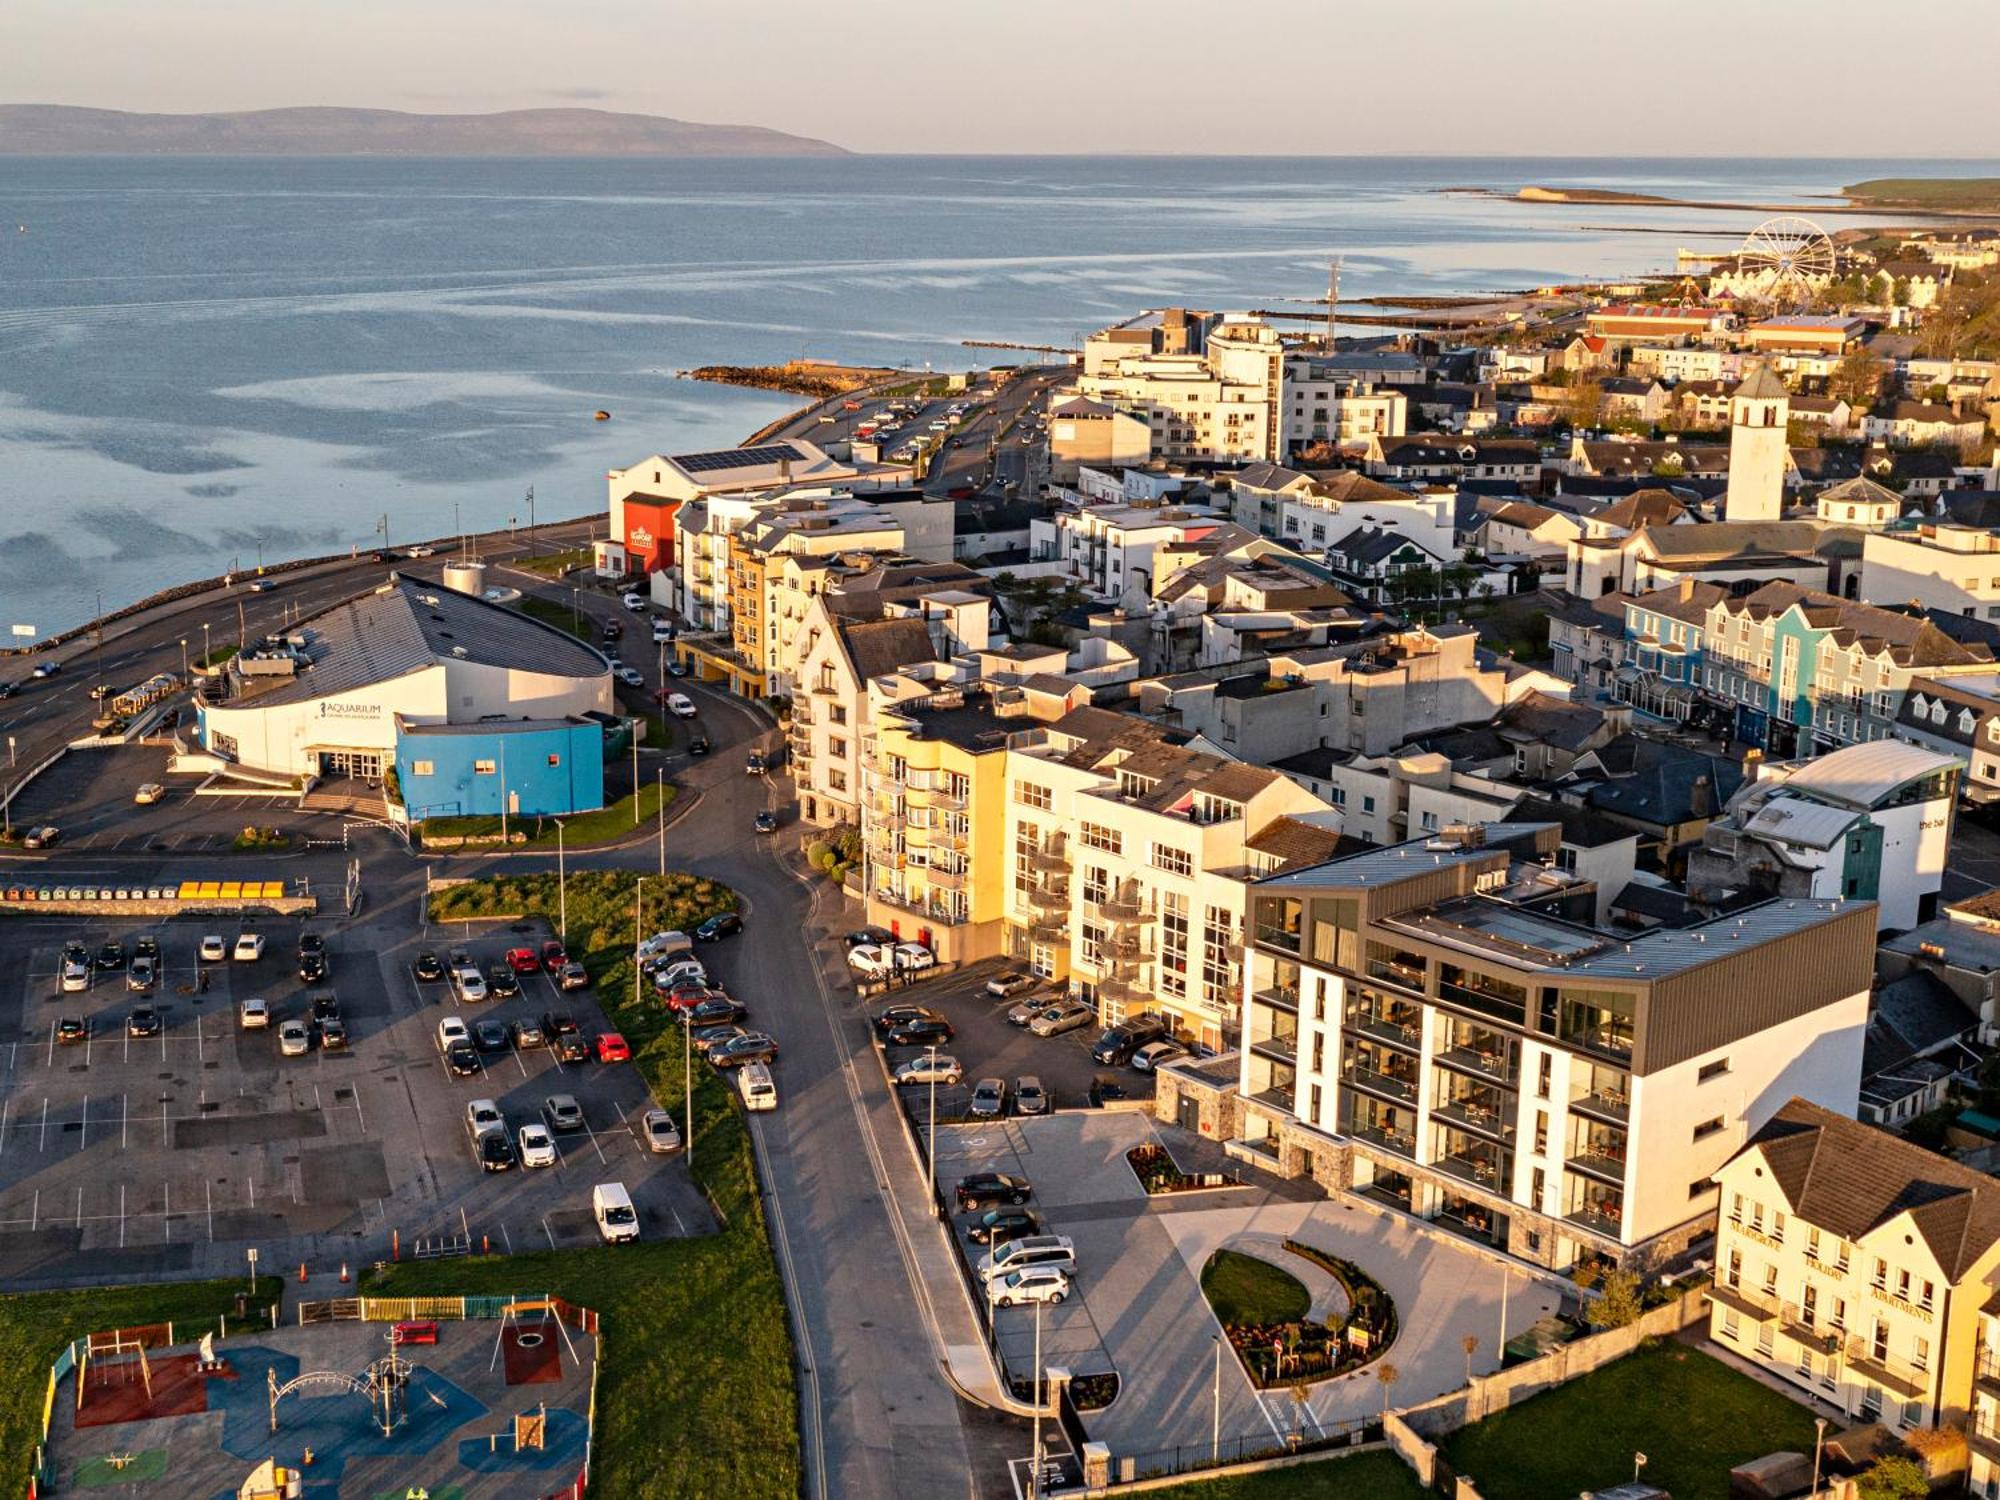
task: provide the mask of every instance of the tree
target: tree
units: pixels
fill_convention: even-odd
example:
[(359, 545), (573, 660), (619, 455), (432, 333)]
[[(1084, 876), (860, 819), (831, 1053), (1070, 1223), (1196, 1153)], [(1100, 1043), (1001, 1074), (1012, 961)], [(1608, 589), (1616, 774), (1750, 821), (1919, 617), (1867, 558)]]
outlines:
[(1384, 1414), (1388, 1413), (1391, 1389), (1400, 1378), (1400, 1372), (1396, 1366), (1385, 1361), (1378, 1365), (1376, 1377), (1381, 1388)]
[(1638, 1277), (1625, 1270), (1613, 1269), (1604, 1276), (1599, 1296), (1587, 1311), (1587, 1320), (1593, 1328), (1603, 1330), (1627, 1326), (1638, 1318), (1641, 1312)]
[(1604, 393), (1602, 383), (1596, 379), (1572, 380), (1567, 393), (1567, 414), (1572, 427), (1581, 429), (1597, 426), (1602, 413)]
[(1472, 1378), (1472, 1364), (1480, 1346), (1480, 1338), (1475, 1334), (1465, 1334), (1461, 1340), (1461, 1346), (1466, 1358), (1466, 1383), (1470, 1385)]
[(1850, 406), (1859, 407), (1872, 403), (1879, 390), (1882, 376), (1882, 366), (1879, 360), (1865, 349), (1856, 348), (1844, 356), (1828, 377), (1828, 394), (1847, 401)]
[(1890, 1454), (1879, 1459), (1860, 1477), (1858, 1488), (1861, 1500), (1922, 1500), (1930, 1493), (1929, 1482), (1922, 1467), (1910, 1458)]

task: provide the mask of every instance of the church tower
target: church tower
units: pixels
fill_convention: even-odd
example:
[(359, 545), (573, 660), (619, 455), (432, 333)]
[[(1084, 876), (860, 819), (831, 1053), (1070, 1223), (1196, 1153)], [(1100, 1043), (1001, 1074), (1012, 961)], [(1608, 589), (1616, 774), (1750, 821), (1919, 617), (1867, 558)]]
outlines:
[(1782, 518), (1784, 477), (1788, 460), (1789, 395), (1785, 384), (1766, 364), (1759, 363), (1732, 394), (1730, 461), (1724, 513), (1727, 521), (1766, 521)]

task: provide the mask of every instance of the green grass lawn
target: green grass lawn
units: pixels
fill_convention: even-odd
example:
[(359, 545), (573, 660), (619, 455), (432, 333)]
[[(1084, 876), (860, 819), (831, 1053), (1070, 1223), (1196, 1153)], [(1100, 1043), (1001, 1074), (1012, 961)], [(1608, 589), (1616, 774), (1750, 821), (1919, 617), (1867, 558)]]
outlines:
[(576, 548), (510, 560), (507, 566), (549, 577), (558, 577), (574, 568), (586, 565), (592, 561), (593, 554), (590, 548)]
[(519, 611), (535, 619), (563, 630), (594, 644), (594, 632), (590, 616), (564, 603), (524, 594), (514, 605)]
[(1547, 1500), (1630, 1479), (1635, 1451), (1649, 1455), (1644, 1478), (1682, 1500), (1726, 1500), (1730, 1467), (1776, 1450), (1811, 1452), (1814, 1432), (1810, 1410), (1687, 1346), (1670, 1342), (1648, 1348), (1451, 1435), (1442, 1446), (1447, 1460), (1460, 1474), (1471, 1477), (1487, 1500)]
[[(687, 1500), (793, 1497), (800, 1484), (795, 1390), (787, 1313), (765, 1230), (749, 1138), (729, 1087), (705, 1066), (696, 1071), (693, 1169), (728, 1226), (718, 1236), (474, 1261), (403, 1263), (369, 1286), (395, 1294), (546, 1290), (598, 1309), (605, 1321), (592, 1497), (683, 1497)], [(568, 880), (568, 947), (590, 969), (601, 1006), (630, 1043), (657, 1096), (681, 1119), (683, 1083), (681, 1035), (650, 998), (634, 1000), (631, 949), (635, 895), (645, 899), (645, 929), (690, 928), (707, 915), (736, 906), (736, 895), (725, 886), (677, 871), (663, 880), (624, 872), (587, 872)], [(431, 912), (438, 922), (488, 913), (556, 914), (557, 888), (553, 875), (478, 881), (436, 893)]]
[(1293, 1467), (1173, 1487), (1169, 1493), (1176, 1500), (1423, 1500), (1427, 1493), (1408, 1466), (1391, 1452), (1378, 1450), (1346, 1457), (1332, 1458)]
[(1233, 1326), (1279, 1324), (1303, 1319), (1310, 1305), (1310, 1296), (1303, 1282), (1288, 1272), (1259, 1258), (1224, 1249), (1216, 1251), (1205, 1265), (1200, 1280), (1201, 1288), (1222, 1324)]
[[(613, 841), (648, 827), (663, 805), (671, 805), (676, 793), (675, 786), (649, 782), (641, 785), (636, 799), (630, 794), (599, 810), (562, 818), (561, 842), (570, 847)], [(423, 835), (436, 838), (499, 836), (503, 820), (496, 816), (442, 817), (423, 820), (420, 826)], [(517, 848), (555, 848), (559, 838), (555, 819), (544, 817), (510, 817), (507, 821), (510, 834), (526, 834), (525, 841), (509, 846)]]
[[(18, 1490), (26, 1485), (34, 1444), (39, 1440), (41, 1411), (49, 1367), (66, 1342), (91, 1332), (170, 1321), (188, 1325), (187, 1342), (215, 1328), (218, 1316), (235, 1317), (236, 1295), (249, 1289), (246, 1277), (223, 1281), (128, 1285), (84, 1290), (16, 1294), (0, 1298), (0, 1364), (10, 1376), (0, 1387), (0, 1446)], [(279, 1277), (263, 1276), (248, 1304), (259, 1313), (279, 1299), (283, 1286)]]

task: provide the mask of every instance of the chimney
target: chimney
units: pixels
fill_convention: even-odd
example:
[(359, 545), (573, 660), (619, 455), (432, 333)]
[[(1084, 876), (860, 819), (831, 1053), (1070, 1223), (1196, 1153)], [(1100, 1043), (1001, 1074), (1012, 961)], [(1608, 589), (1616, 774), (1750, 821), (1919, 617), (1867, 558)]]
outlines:
[(1746, 750), (1742, 763), (1742, 768), (1746, 782), (1757, 781), (1763, 758), (1763, 750), (1754, 747)]
[(1696, 581), (1691, 575), (1683, 574), (1678, 581), (1678, 597), (1681, 602), (1688, 602), (1693, 598)]
[(1709, 775), (1705, 773), (1695, 779), (1690, 792), (1690, 813), (1692, 817), (1710, 817), (1715, 812), (1712, 781)]

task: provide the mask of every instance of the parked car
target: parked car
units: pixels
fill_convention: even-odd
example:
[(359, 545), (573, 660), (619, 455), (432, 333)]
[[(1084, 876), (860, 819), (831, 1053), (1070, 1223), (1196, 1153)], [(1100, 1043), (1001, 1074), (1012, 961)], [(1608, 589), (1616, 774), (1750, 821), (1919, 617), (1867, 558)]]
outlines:
[(510, 1031), (506, 1023), (491, 1017), (481, 1019), (473, 1025), (473, 1039), (476, 1049), (483, 1053), (503, 1053), (509, 1050), (511, 1043)]
[(576, 962), (572, 961), (564, 964), (557, 975), (557, 984), (560, 991), (569, 992), (587, 988), (590, 983), (589, 975), (584, 966)]
[(317, 1021), (315, 1026), (322, 1051), (336, 1051), (345, 1050), (348, 1044), (348, 1034), (343, 1020), (336, 1015)]
[(750, 1062), (770, 1063), (776, 1060), (779, 1049), (774, 1038), (764, 1032), (747, 1032), (710, 1048), (706, 1055), (710, 1063), (719, 1068), (735, 1068)]
[(508, 1171), (516, 1164), (513, 1145), (504, 1127), (497, 1127), (479, 1134), (473, 1141), (474, 1154), (484, 1172)]
[(254, 962), (262, 959), (265, 947), (265, 939), (262, 934), (248, 932), (239, 934), (233, 947), (231, 956), (233, 961), (242, 962)]
[(986, 992), (998, 998), (1008, 998), (1032, 990), (1039, 981), (1037, 976), (1027, 970), (1004, 970), (988, 979), (985, 986)]
[(1100, 1107), (1109, 1102), (1129, 1099), (1129, 1092), (1118, 1078), (1111, 1074), (1097, 1074), (1088, 1091), (1089, 1102), (1094, 1107)]
[(967, 1236), (974, 1244), (991, 1245), (1005, 1244), (1009, 1240), (1043, 1232), (1044, 1221), (1037, 1212), (1019, 1207), (1001, 1207), (976, 1214), (967, 1226)]
[(1034, 1075), (1023, 1075), (1015, 1080), (1014, 1088), (1015, 1108), (1018, 1115), (1041, 1115), (1049, 1112), (1050, 1100), (1039, 1078)]
[(49, 660), (36, 665), (32, 672), (32, 676), (45, 679), (59, 675), (63, 669), (59, 661)]
[(541, 962), (534, 949), (523, 946), (511, 948), (504, 955), (505, 964), (515, 975), (525, 975), (537, 973), (541, 968)]
[(297, 1019), (290, 1019), (281, 1023), (278, 1029), (279, 1048), (282, 1055), (288, 1057), (305, 1056), (310, 1050), (310, 1033), (305, 1023)]
[(1155, 1071), (1160, 1065), (1187, 1055), (1187, 1049), (1172, 1041), (1162, 1040), (1145, 1044), (1132, 1054), (1131, 1065), (1136, 1071), (1149, 1073)]
[(540, 963), (545, 972), (556, 975), (569, 960), (562, 942), (547, 940), (540, 947)]
[(901, 1022), (890, 1030), (886, 1038), (888, 1044), (894, 1046), (933, 1046), (951, 1042), (956, 1032), (947, 1020), (924, 1018)]
[(685, 1024), (696, 1029), (739, 1021), (747, 1017), (747, 1008), (731, 997), (721, 992), (711, 992), (691, 1007), (680, 1013)]
[(775, 814), (768, 810), (759, 810), (753, 818), (753, 828), (756, 833), (761, 835), (773, 833), (777, 830), (778, 822)]
[(506, 999), (516, 997), (521, 993), (520, 979), (511, 967), (503, 963), (489, 966), (486, 975), (487, 994), (496, 999)]
[(848, 932), (844, 938), (845, 946), (850, 950), (863, 946), (872, 946), (877, 947), (893, 944), (896, 940), (894, 933), (880, 927), (868, 926)]
[(476, 1076), (482, 1071), (477, 1052), (470, 1043), (462, 1040), (451, 1044), (444, 1049), (445, 1061), (449, 1072), (456, 1077)]
[(670, 691), (665, 700), (665, 706), (671, 715), (684, 719), (696, 717), (697, 711), (694, 701), (684, 694)]
[(893, 1079), (897, 1086), (935, 1084), (956, 1085), (963, 1076), (963, 1069), (958, 1060), (948, 1055), (939, 1054), (915, 1057), (894, 1069)]
[(688, 755), (698, 757), (706, 756), (711, 752), (712, 746), (705, 735), (697, 733), (692, 736), (688, 745)]
[(89, 1040), (90, 1035), (90, 1024), (87, 1018), (75, 1016), (63, 1016), (57, 1023), (56, 1038), (59, 1044), (70, 1045)]
[(646, 596), (635, 592), (628, 592), (622, 596), (621, 603), (626, 610), (635, 613), (643, 613), (647, 610), (649, 602)]
[(150, 957), (138, 957), (132, 961), (127, 974), (127, 990), (134, 993), (149, 993), (156, 987), (158, 975), (157, 961)]
[(90, 988), (93, 971), (86, 951), (74, 945), (63, 953), (59, 973), (59, 991), (65, 993), (84, 992)]
[(574, 1095), (565, 1093), (547, 1096), (541, 1107), (542, 1117), (551, 1130), (558, 1133), (569, 1133), (585, 1128), (584, 1112)]
[(597, 1061), (602, 1064), (630, 1061), (632, 1056), (630, 1046), (621, 1033), (614, 1031), (600, 1032), (595, 1039), (595, 1049)]
[(714, 941), (743, 931), (743, 921), (737, 912), (726, 912), (711, 916), (696, 928), (693, 935), (695, 940), (705, 942)]
[(1037, 1014), (1029, 1023), (1029, 1030), (1037, 1036), (1048, 1037), (1062, 1034), (1090, 1024), (1096, 1020), (1097, 1014), (1094, 1006), (1078, 1001), (1068, 1001), (1055, 1004)]
[(691, 1046), (697, 1054), (705, 1055), (715, 1047), (747, 1034), (745, 1027), (730, 1023), (719, 1023), (693, 1029), (690, 1035)]
[(437, 1045), (443, 1050), (460, 1043), (469, 1044), (470, 1039), (468, 1029), (464, 1021), (455, 1016), (446, 1016), (438, 1021), (436, 1028)]
[(1010, 1007), (1004, 1016), (1008, 1024), (1027, 1029), (1036, 1017), (1052, 1007), (1050, 999), (1045, 996), (1029, 998)]
[(1138, 1048), (1154, 1041), (1167, 1039), (1169, 1024), (1163, 1017), (1152, 1014), (1140, 1014), (1129, 1017), (1104, 1031), (1092, 1048), (1092, 1060), (1100, 1064), (1121, 1064), (1128, 1060)]
[(133, 946), (133, 956), (150, 958), (157, 964), (160, 958), (160, 951), (157, 939), (150, 934), (139, 936)]
[(1073, 1242), (1067, 1236), (1044, 1234), (1011, 1240), (978, 1259), (975, 1269), (989, 1289), (1005, 1277), (1021, 1271), (1054, 1267), (1072, 1273), (1076, 1267)]
[(208, 934), (202, 938), (198, 951), (199, 961), (206, 963), (219, 963), (225, 961), (228, 949), (225, 939), (220, 934)]
[(1067, 1297), (1070, 1287), (1070, 1276), (1061, 1267), (1034, 1267), (1007, 1274), (990, 1285), (989, 1292), (996, 1308), (1037, 1303), (1060, 1304)]
[(439, 982), (445, 978), (444, 966), (436, 954), (429, 951), (420, 952), (412, 964), (412, 972), (416, 980), (423, 983)]
[(1018, 1175), (995, 1172), (982, 1172), (969, 1175), (958, 1182), (954, 1193), (960, 1210), (1002, 1203), (1017, 1205), (1027, 1202), (1033, 1191), (1030, 1181)]
[(309, 952), (301, 955), (297, 972), (301, 982), (310, 984), (322, 982), (326, 979), (328, 972), (327, 961), (323, 953)]
[(539, 1022), (531, 1018), (524, 1017), (515, 1021), (512, 1025), (512, 1038), (514, 1047), (518, 1049), (540, 1048), (546, 1045), (547, 1039)]
[(504, 1117), (496, 1101), (490, 1098), (478, 1098), (469, 1101), (465, 1107), (465, 1119), (468, 1132), (475, 1136), (489, 1129), (501, 1128), (505, 1125)]
[(146, 1038), (158, 1035), (162, 1027), (161, 1015), (153, 1006), (142, 1005), (131, 1011), (128, 1017), (126, 1030), (129, 1037)]
[(666, 1110), (656, 1108), (646, 1111), (640, 1123), (640, 1136), (650, 1151), (659, 1154), (665, 1154), (681, 1149), (682, 1137), (670, 1114)]
[(545, 1126), (531, 1122), (521, 1125), (516, 1133), (516, 1142), (519, 1159), (523, 1168), (541, 1168), (556, 1166), (558, 1157), (553, 1138)]
[(749, 752), (746, 761), (746, 775), (759, 776), (766, 774), (768, 769), (768, 764), (764, 755), (760, 752)]
[(135, 791), (134, 800), (136, 805), (151, 805), (160, 801), (164, 795), (164, 788), (161, 784), (148, 782), (140, 784)]
[(238, 1012), (240, 1029), (264, 1029), (269, 1027), (271, 1017), (268, 1002), (261, 998), (248, 998), (241, 1002)]
[(102, 972), (115, 972), (125, 968), (127, 961), (126, 954), (122, 944), (116, 941), (107, 941), (98, 948), (93, 961), (95, 969)]
[(905, 941), (895, 944), (893, 951), (893, 967), (901, 972), (921, 971), (935, 966), (937, 961), (934, 953), (925, 945), (914, 942)]
[(454, 970), (451, 976), (454, 990), (460, 1002), (468, 1004), (482, 1002), (489, 997), (484, 977), (476, 966), (468, 964)]
[(905, 1003), (888, 1007), (873, 1017), (873, 1024), (878, 1035), (886, 1036), (900, 1026), (912, 1021), (925, 1020), (942, 1022), (945, 1018), (938, 1012), (926, 1006)]
[(990, 1077), (979, 1080), (974, 1088), (968, 1110), (972, 1117), (982, 1119), (993, 1119), (1001, 1117), (1005, 1113), (1006, 1097), (1006, 1086), (1004, 1080), (998, 1077)]

